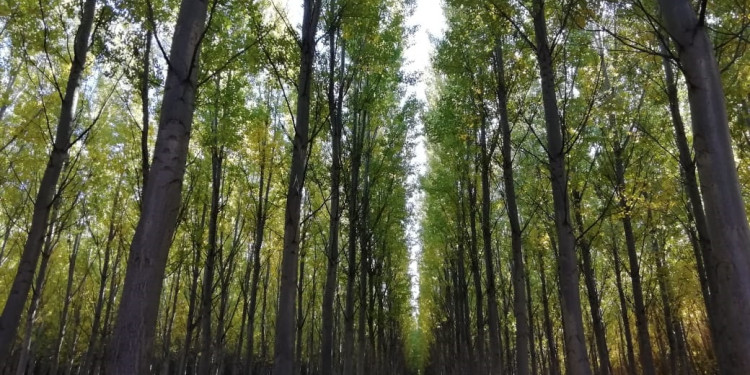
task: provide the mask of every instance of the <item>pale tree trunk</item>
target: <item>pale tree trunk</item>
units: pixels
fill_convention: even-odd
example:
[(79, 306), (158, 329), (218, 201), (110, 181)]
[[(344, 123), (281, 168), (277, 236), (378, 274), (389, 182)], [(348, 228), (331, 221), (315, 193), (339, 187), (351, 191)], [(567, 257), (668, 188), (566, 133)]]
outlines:
[(721, 311), (715, 318), (712, 335), (714, 339), (719, 369), (722, 374), (750, 373), (750, 230), (738, 179), (729, 131), (725, 98), (718, 66), (706, 28), (704, 16), (698, 18), (689, 0), (659, 0), (666, 28), (676, 44), (682, 69), (687, 82), (693, 129), (696, 158), (711, 246), (711, 257), (707, 260), (710, 278), (716, 275), (716, 291), (712, 290), (712, 302), (714, 311)]
[[(669, 107), (675, 134), (675, 140), (678, 151), (684, 186), (690, 203), (689, 222), (695, 226), (694, 233), (689, 233), (694, 247), (698, 247), (695, 252), (697, 268), (709, 322), (712, 327), (712, 331), (715, 331), (715, 315), (713, 311), (714, 305), (711, 300), (713, 290), (717, 288), (715, 284), (717, 275), (707, 275), (714, 270), (706, 264), (712, 257), (712, 245), (709, 236), (705, 213), (696, 174), (696, 167), (687, 138), (680, 108), (677, 85), (672, 63), (669, 59), (664, 58), (663, 62), (665, 73), (665, 88), (669, 103)], [(666, 46), (662, 45), (662, 50), (666, 52)], [(689, 231), (694, 230), (689, 227)]]
[(530, 338), (529, 317), (527, 307), (526, 280), (526, 273), (522, 248), (522, 232), (516, 199), (513, 165), (510, 121), (508, 117), (508, 94), (505, 79), (505, 71), (502, 40), (496, 41), (495, 61), (498, 84), (497, 93), (498, 101), (500, 130), (502, 134), (501, 152), (503, 159), (503, 176), (508, 217), (511, 229), (512, 267), (512, 277), (514, 313), (516, 323), (516, 374), (521, 375), (529, 375)]
[(204, 32), (207, 13), (207, 2), (200, 0), (182, 0), (173, 38), (153, 161), (149, 172), (148, 183), (145, 187), (141, 215), (131, 245), (121, 300), (107, 364), (107, 373), (112, 375), (143, 373), (147, 372), (149, 355), (153, 344), (157, 316), (168, 255), (177, 221), (194, 109), (197, 85), (199, 44)]
[(297, 108), (291, 166), (286, 201), (284, 228), (284, 242), (281, 269), (281, 282), (279, 290), (279, 300), (277, 314), (273, 374), (278, 375), (292, 375), (294, 370), (295, 316), (296, 288), (300, 234), (300, 214), (304, 185), (307, 155), (309, 148), (309, 133), (311, 90), (316, 44), (315, 37), (322, 3), (318, 0), (304, 0), (304, 10), (302, 30), (301, 57), (298, 84)]
[(54, 141), (49, 155), (49, 159), (41, 180), (34, 205), (29, 234), (24, 247), (16, 274), (10, 288), (0, 320), (0, 363), (7, 362), (11, 347), (14, 342), (23, 310), (30, 291), (38, 261), (41, 254), (45, 235), (48, 231), (50, 211), (56, 198), (57, 186), (65, 162), (68, 158), (74, 116), (78, 95), (78, 88), (85, 66), (95, 14), (96, 0), (85, 0), (81, 15), (81, 23), (77, 30), (73, 47), (74, 53), (62, 103)]
[(558, 271), (561, 296), (561, 307), (566, 355), (566, 366), (569, 373), (580, 375), (592, 374), (585, 342), (579, 286), (579, 272), (575, 246), (575, 239), (570, 219), (564, 139), (557, 102), (552, 55), (548, 42), (543, 0), (535, 0), (533, 12), (536, 39), (537, 57), (541, 75), (542, 94), (547, 132), (547, 150), (549, 161), (550, 180), (552, 187), (556, 229), (559, 247)]

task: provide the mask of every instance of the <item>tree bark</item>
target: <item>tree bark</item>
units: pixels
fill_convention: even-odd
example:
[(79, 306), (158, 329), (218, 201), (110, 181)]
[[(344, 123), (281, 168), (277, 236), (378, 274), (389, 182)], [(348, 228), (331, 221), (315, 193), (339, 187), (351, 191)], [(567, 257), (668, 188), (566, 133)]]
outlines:
[(707, 260), (710, 279), (716, 274), (716, 289), (712, 299), (715, 311), (720, 311), (715, 320), (713, 335), (720, 372), (724, 374), (750, 373), (750, 229), (737, 175), (729, 130), (725, 98), (718, 66), (706, 28), (704, 14), (699, 19), (688, 0), (659, 0), (666, 28), (677, 46), (680, 61), (688, 86), (688, 95), (690, 103), (697, 165), (705, 207), (706, 219), (711, 246), (711, 257)]
[[(339, 84), (338, 96), (335, 95), (336, 34), (338, 28), (333, 26), (329, 32), (329, 74), (328, 99), (331, 134), (332, 162), (330, 175), (331, 179), (331, 194), (329, 232), (326, 275), (322, 306), (321, 373), (327, 375), (333, 375), (334, 318), (333, 314), (335, 293), (338, 285), (337, 275), (339, 260), (339, 230), (341, 217), (340, 200), (341, 149), (343, 125), (342, 119), (343, 99), (343, 88), (344, 84), (340, 79)], [(344, 60), (344, 46), (342, 42), (340, 59), (341, 67), (338, 75), (343, 78)]]
[[(210, 374), (213, 356), (213, 343), (211, 318), (213, 305), (214, 277), (218, 252), (217, 242), (218, 222), (220, 207), (223, 162), (224, 156), (224, 147), (220, 145), (218, 124), (219, 112), (219, 104), (217, 101), (212, 124), (211, 166), (212, 172), (211, 206), (209, 216), (208, 239), (208, 246), (204, 271), (203, 286), (201, 296), (201, 352), (198, 371), (202, 374)], [(218, 98), (220, 90), (219, 80), (217, 79), (216, 89)]]
[(302, 29), (301, 58), (298, 85), (297, 109), (292, 157), (286, 203), (284, 234), (284, 248), (281, 266), (281, 279), (276, 324), (276, 331), (273, 373), (277, 375), (292, 375), (294, 370), (295, 316), (296, 289), (300, 232), (300, 215), (309, 141), (309, 133), (311, 90), (316, 44), (316, 33), (321, 7), (320, 0), (305, 0)]
[(544, 0), (535, 0), (533, 12), (538, 62), (540, 71), (543, 101), (547, 131), (547, 150), (549, 161), (550, 180), (552, 187), (556, 229), (559, 246), (559, 256), (558, 265), (562, 315), (566, 356), (566, 366), (569, 373), (580, 375), (590, 375), (591, 369), (585, 343), (579, 287), (579, 273), (575, 245), (575, 240), (570, 219), (565, 154), (564, 133), (561, 126), (556, 94), (552, 55), (548, 42), (546, 20), (544, 10)]
[(621, 263), (618, 249), (615, 242), (613, 242), (613, 250), (612, 248), (615, 277), (619, 300), (626, 346), (627, 360), (626, 366), (629, 374), (634, 375), (636, 374), (635, 366), (636, 366), (634, 350), (630, 328), (630, 322), (625, 294), (621, 274)]
[(490, 358), (489, 362), (491, 374), (502, 374), (502, 348), (500, 340), (500, 326), (496, 290), (494, 266), (492, 246), (490, 209), (491, 202), (490, 191), (490, 178), (489, 180), (491, 156), (488, 148), (487, 139), (487, 119), (483, 118), (481, 123), (480, 136), (481, 158), (482, 211), (481, 220), (481, 225), (487, 282), (488, 316), (490, 349)]
[(207, 14), (207, 2), (202, 0), (182, 0), (174, 33), (153, 162), (149, 171), (148, 184), (145, 188), (141, 214), (131, 246), (122, 296), (107, 365), (107, 373), (115, 375), (147, 372), (149, 354), (152, 348), (164, 275), (169, 251), (177, 221), (194, 109), (198, 70), (198, 56)]
[(41, 180), (34, 205), (29, 232), (14, 279), (11, 285), (0, 320), (0, 363), (5, 363), (9, 360), (10, 349), (15, 340), (21, 316), (29, 294), (43, 246), (44, 238), (48, 230), (50, 211), (57, 196), (57, 187), (64, 164), (68, 158), (79, 84), (84, 71), (95, 16), (96, 0), (85, 0), (81, 14), (81, 22), (76, 32), (74, 46), (74, 54), (62, 103), (54, 141), (49, 155), (49, 159)]
[(585, 230), (580, 205), (581, 207), (582, 194), (577, 191), (572, 191), (574, 214), (576, 225), (581, 236), (579, 242), (581, 250), (581, 255), (584, 277), (593, 324), (593, 329), (596, 342), (596, 346), (599, 356), (599, 375), (609, 375), (612, 370), (609, 355), (609, 350), (606, 339), (606, 331), (602, 315), (601, 303), (599, 293), (596, 286), (596, 281), (595, 274), (591, 252), (591, 246), (589, 241), (585, 236)]
[(621, 145), (616, 144), (614, 149), (616, 189), (622, 214), (621, 222), (623, 226), (629, 263), (629, 273), (632, 285), (636, 322), (636, 328), (638, 336), (639, 354), (642, 370), (644, 375), (655, 375), (656, 371), (653, 359), (652, 345), (649, 334), (647, 314), (641, 281), (639, 259), (636, 247), (636, 242), (631, 219), (632, 206), (628, 201), (625, 195), (625, 166), (623, 158), (623, 154), (625, 151)]
[(513, 263), (511, 268), (512, 276), (514, 314), (516, 322), (516, 374), (521, 375), (529, 375), (530, 338), (529, 317), (527, 308), (526, 275), (522, 246), (522, 233), (516, 199), (515, 185), (513, 171), (513, 164), (510, 121), (508, 115), (508, 92), (505, 80), (505, 71), (502, 42), (499, 38), (496, 42), (495, 61), (498, 84), (497, 90), (500, 130), (502, 134), (501, 150), (503, 161), (503, 175), (507, 213), (511, 229), (511, 243)]

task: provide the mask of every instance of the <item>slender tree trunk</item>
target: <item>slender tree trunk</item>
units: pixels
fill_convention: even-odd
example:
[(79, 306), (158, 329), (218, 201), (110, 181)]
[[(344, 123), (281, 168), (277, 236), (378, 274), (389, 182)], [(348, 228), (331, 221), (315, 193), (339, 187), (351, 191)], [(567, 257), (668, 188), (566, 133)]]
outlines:
[(484, 373), (485, 365), (485, 350), (484, 346), (485, 342), (484, 329), (485, 321), (484, 317), (481, 266), (479, 261), (478, 238), (476, 225), (477, 207), (477, 193), (476, 185), (473, 177), (470, 177), (468, 186), (469, 190), (469, 207), (470, 234), (471, 238), (470, 245), (470, 261), (473, 279), (475, 295), (476, 324), (477, 328), (476, 347), (475, 351), (477, 355), (476, 368), (475, 372)]
[(514, 315), (516, 322), (516, 374), (529, 375), (530, 338), (529, 317), (527, 308), (526, 275), (522, 246), (522, 235), (516, 198), (513, 170), (513, 163), (511, 139), (511, 131), (507, 108), (508, 96), (505, 80), (505, 71), (502, 42), (499, 38), (496, 42), (495, 61), (498, 84), (497, 90), (500, 128), (502, 135), (501, 151), (503, 159), (503, 175), (507, 212), (511, 229), (512, 267)]
[(615, 161), (616, 189), (619, 196), (619, 204), (623, 212), (621, 220), (625, 236), (629, 265), (629, 272), (631, 279), (636, 321), (636, 327), (638, 336), (639, 354), (642, 370), (644, 375), (655, 375), (656, 371), (653, 359), (653, 354), (652, 346), (648, 329), (648, 322), (641, 281), (639, 260), (636, 248), (636, 242), (632, 226), (631, 213), (632, 208), (625, 196), (625, 167), (623, 157), (624, 149), (619, 145), (615, 145), (614, 155)]
[(349, 227), (348, 250), (348, 260), (346, 294), (344, 321), (343, 362), (343, 374), (354, 374), (355, 369), (354, 352), (355, 287), (356, 269), (356, 247), (358, 231), (359, 208), (358, 204), (359, 184), (359, 172), (361, 161), (361, 157), (362, 145), (360, 140), (363, 136), (364, 130), (362, 115), (358, 114), (353, 121), (352, 136), (351, 167), (351, 178), (348, 197), (349, 203)]
[(57, 214), (58, 209), (56, 206), (53, 211), (53, 216), (45, 241), (42, 257), (35, 280), (30, 304), (27, 310), (26, 315), (24, 334), (20, 350), (18, 363), (16, 369), (16, 375), (24, 375), (30, 363), (33, 326), (41, 301), (42, 294), (45, 284), (50, 257), (54, 246), (54, 238), (57, 227), (56, 222), (59, 218)]
[[(684, 184), (690, 204), (689, 220), (695, 227), (695, 236), (698, 241), (694, 241), (693, 246), (698, 248), (696, 252), (696, 263), (707, 313), (713, 332), (717, 329), (713, 310), (714, 304), (711, 300), (711, 291), (717, 289), (716, 283), (717, 275), (707, 275), (714, 269), (706, 263), (712, 258), (712, 246), (709, 235), (707, 223), (696, 174), (696, 167), (685, 132), (685, 128), (680, 109), (676, 80), (671, 61), (665, 58), (663, 62), (665, 73), (666, 92), (669, 102), (669, 107), (675, 134), (675, 140), (679, 155), (679, 160)], [(662, 45), (663, 51), (667, 48)]]
[(201, 0), (182, 0), (172, 41), (172, 45), (153, 162), (149, 172), (148, 184), (145, 188), (141, 216), (132, 242), (120, 305), (107, 365), (107, 373), (113, 375), (143, 373), (147, 371), (148, 359), (153, 343), (163, 280), (169, 251), (177, 221), (194, 109), (197, 85), (199, 44), (204, 32), (208, 3)]
[(549, 296), (546, 279), (546, 274), (544, 262), (544, 256), (542, 252), (538, 252), (539, 272), (541, 283), (541, 287), (544, 321), (544, 327), (549, 354), (550, 372), (551, 375), (560, 375), (561, 373), (553, 325), (550, 312)]
[(544, 8), (544, 0), (534, 0), (533, 18), (536, 37), (537, 57), (541, 75), (543, 101), (547, 131), (547, 149), (555, 215), (556, 230), (559, 244), (559, 256), (558, 265), (562, 315), (566, 356), (565, 356), (568, 373), (580, 375), (587, 375), (592, 373), (585, 343), (579, 285), (579, 272), (575, 246), (575, 240), (570, 219), (566, 169), (564, 133), (561, 124), (557, 101), (552, 56), (548, 41)]
[[(365, 375), (367, 363), (367, 355), (366, 320), (368, 309), (368, 283), (367, 278), (369, 271), (369, 263), (370, 259), (369, 248), (369, 221), (368, 221), (370, 206), (370, 185), (371, 181), (370, 170), (371, 148), (368, 143), (368, 148), (365, 152), (364, 159), (363, 187), (361, 208), (360, 215), (360, 228), (359, 232), (360, 250), (359, 301), (360, 299), (358, 322), (357, 375)], [(375, 135), (365, 130), (365, 137), (372, 141)], [(362, 124), (366, 127), (367, 123)]]
[(77, 233), (75, 236), (73, 247), (70, 255), (68, 259), (68, 275), (65, 294), (63, 301), (63, 305), (59, 322), (59, 329), (56, 341), (53, 347), (53, 354), (51, 362), (51, 366), (50, 375), (57, 375), (59, 368), (60, 355), (67, 329), (69, 309), (72, 298), (75, 269), (80, 242), (81, 237), (81, 233)]
[(57, 187), (62, 170), (67, 158), (73, 126), (73, 119), (78, 97), (77, 92), (86, 62), (95, 14), (96, 0), (86, 0), (83, 5), (80, 25), (77, 29), (73, 48), (74, 54), (62, 103), (54, 141), (49, 155), (49, 159), (40, 182), (34, 205), (29, 232), (19, 263), (17, 271), (10, 288), (0, 320), (0, 364), (8, 361), (11, 347), (15, 340), (20, 321), (34, 277), (43, 246), (44, 238), (48, 230), (50, 211), (56, 198)]
[(488, 321), (489, 326), (490, 356), (489, 364), (491, 374), (500, 374), (503, 372), (501, 355), (502, 351), (499, 331), (500, 327), (496, 288), (492, 244), (490, 207), (491, 203), (490, 190), (490, 177), (489, 179), (491, 157), (487, 143), (488, 133), (486, 121), (483, 117), (481, 124), (480, 134), (481, 162), (482, 206), (481, 224), (485, 265), (487, 277)]
[(636, 374), (635, 366), (636, 366), (633, 342), (632, 341), (631, 328), (627, 304), (622, 281), (621, 266), (621, 262), (618, 249), (615, 242), (613, 242), (613, 248), (614, 268), (616, 284), (620, 306), (623, 326), (623, 330), (625, 339), (627, 356), (627, 361), (626, 365), (629, 374), (634, 375)]
[(111, 255), (117, 230), (116, 216), (119, 208), (120, 185), (116, 189), (111, 208), (107, 238), (104, 247), (104, 256), (100, 271), (100, 278), (99, 285), (92, 323), (91, 333), (86, 353), (82, 364), (82, 368), (85, 374), (90, 374), (94, 373), (94, 359), (97, 352), (102, 313), (106, 296), (106, 289), (109, 276)]
[(140, 94), (142, 109), (141, 148), (141, 168), (143, 183), (142, 191), (145, 191), (145, 187), (148, 180), (149, 168), (149, 131), (150, 123), (149, 98), (150, 76), (151, 70), (150, 66), (151, 56), (151, 47), (152, 31), (146, 26), (146, 33), (144, 39), (145, 48), (142, 62), (143, 66), (140, 85)]
[(697, 16), (689, 0), (659, 0), (666, 28), (676, 44), (682, 69), (688, 84), (688, 95), (690, 103), (697, 165), (705, 207), (705, 214), (711, 246), (711, 254), (708, 260), (709, 280), (716, 275), (716, 290), (712, 290), (712, 302), (714, 311), (722, 311), (715, 318), (713, 334), (720, 373), (726, 374), (750, 373), (750, 229), (737, 175), (728, 124), (725, 98), (718, 66), (705, 24), (705, 9), (701, 9), (701, 18)]
[(587, 294), (593, 323), (593, 329), (596, 342), (596, 346), (599, 356), (599, 375), (609, 375), (612, 370), (609, 355), (609, 351), (606, 339), (606, 331), (603, 319), (600, 298), (596, 285), (595, 273), (592, 259), (590, 242), (585, 236), (585, 229), (581, 209), (582, 194), (577, 191), (572, 191), (574, 215), (577, 227), (581, 237), (579, 241), (581, 252), (581, 256), (585, 282), (587, 290)]
[[(341, 149), (343, 124), (341, 115), (343, 107), (343, 82), (339, 81), (339, 96), (335, 97), (335, 81), (334, 77), (336, 60), (336, 38), (337, 28), (332, 28), (329, 32), (329, 80), (328, 93), (329, 115), (331, 123), (331, 146), (332, 150), (330, 214), (326, 278), (325, 282), (322, 307), (321, 370), (322, 375), (333, 375), (334, 318), (333, 314), (335, 293), (338, 285), (337, 275), (339, 260), (339, 230), (341, 217), (340, 200)], [(343, 77), (344, 59), (344, 47), (342, 43), (340, 60), (341, 64), (340, 77)]]
[(315, 36), (322, 3), (318, 0), (304, 0), (304, 10), (302, 30), (301, 57), (298, 86), (297, 109), (292, 159), (286, 203), (284, 234), (284, 248), (281, 267), (281, 283), (279, 293), (279, 300), (276, 323), (276, 332), (273, 375), (292, 375), (294, 370), (295, 312), (296, 288), (300, 234), (300, 215), (309, 141), (310, 100), (312, 95), (311, 88), (313, 77), (313, 62), (315, 57), (316, 41)]
[[(211, 318), (212, 314), (214, 285), (214, 277), (218, 252), (217, 239), (218, 233), (218, 219), (220, 208), (223, 163), (224, 155), (224, 148), (220, 145), (218, 124), (219, 112), (219, 104), (217, 101), (212, 125), (212, 135), (211, 156), (212, 176), (211, 205), (209, 217), (208, 238), (208, 247), (204, 269), (203, 286), (201, 296), (201, 352), (198, 371), (202, 374), (210, 374), (214, 355)], [(220, 86), (217, 78), (216, 90), (219, 97)]]

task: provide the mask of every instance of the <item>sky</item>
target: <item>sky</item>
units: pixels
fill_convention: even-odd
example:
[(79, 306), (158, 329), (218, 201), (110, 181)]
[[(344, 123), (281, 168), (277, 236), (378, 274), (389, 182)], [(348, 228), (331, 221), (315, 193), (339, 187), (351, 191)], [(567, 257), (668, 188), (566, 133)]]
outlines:
[[(431, 58), (435, 49), (433, 39), (442, 37), (446, 27), (441, 0), (416, 0), (416, 11), (409, 20), (409, 26), (417, 25), (418, 29), (405, 53), (407, 71), (416, 71), (422, 73), (421, 78), (416, 85), (410, 87), (410, 92), (416, 95), (418, 99), (426, 103), (431, 73)], [(419, 238), (421, 215), (421, 205), (423, 198), (422, 192), (418, 191), (411, 199), (410, 204), (414, 208), (413, 213), (418, 216), (411, 219), (408, 230), (411, 241), (410, 251), (411, 259), (409, 270), (412, 277), (412, 303), (417, 314), (417, 300), (419, 292), (418, 264), (421, 251), (421, 245)], [(416, 167), (420, 176), (426, 172), (427, 155), (424, 137), (419, 137), (412, 162)]]
[[(426, 103), (431, 73), (431, 58), (435, 49), (432, 39), (442, 37), (446, 27), (446, 23), (442, 6), (442, 0), (416, 0), (416, 8), (413, 14), (407, 21), (408, 26), (417, 26), (416, 34), (412, 36), (405, 54), (405, 62), (404, 71), (421, 73), (421, 79), (415, 84), (408, 88), (408, 93), (414, 95), (420, 100)], [(421, 245), (419, 241), (421, 202), (424, 195), (418, 190), (411, 199), (409, 203), (413, 208), (414, 215), (408, 228), (408, 233), (410, 240), (410, 248), (411, 260), (409, 270), (412, 277), (412, 302), (415, 308), (419, 290), (418, 269), (419, 254), (421, 254)], [(277, 4), (282, 4), (286, 10), (291, 24), (296, 26), (299, 32), (302, 21), (302, 0), (278, 0)], [(427, 156), (425, 140), (420, 136), (417, 141), (414, 158), (411, 162), (416, 168), (417, 173), (421, 175), (426, 172)], [(416, 182), (419, 176), (413, 176), (410, 182)], [(422, 130), (420, 125), (418, 133)]]

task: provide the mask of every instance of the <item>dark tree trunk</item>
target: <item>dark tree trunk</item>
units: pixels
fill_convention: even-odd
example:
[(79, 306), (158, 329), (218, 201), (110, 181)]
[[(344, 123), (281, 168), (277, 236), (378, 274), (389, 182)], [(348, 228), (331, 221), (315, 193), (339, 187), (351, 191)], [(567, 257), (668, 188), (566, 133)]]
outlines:
[(39, 259), (43, 249), (44, 238), (48, 231), (50, 211), (56, 198), (57, 187), (63, 167), (67, 159), (73, 127), (73, 119), (78, 96), (77, 92), (85, 66), (95, 16), (96, 0), (85, 0), (81, 14), (81, 22), (76, 32), (74, 46), (74, 54), (62, 103), (54, 141), (49, 155), (49, 159), (40, 182), (34, 205), (28, 237), (21, 255), (17, 271), (10, 288), (0, 320), (0, 364), (8, 361), (11, 347), (15, 340), (20, 321), (32, 284)]
[(478, 238), (476, 225), (477, 207), (477, 191), (473, 176), (468, 178), (469, 198), (469, 211), (470, 233), (471, 238), (470, 245), (470, 265), (472, 272), (475, 296), (475, 306), (477, 335), (475, 340), (476, 344), (475, 352), (477, 357), (475, 372), (484, 373), (485, 369), (485, 342), (484, 327), (485, 323), (483, 307), (482, 277), (481, 272), (481, 266), (479, 261)]
[(574, 214), (576, 225), (580, 234), (579, 245), (581, 249), (581, 255), (584, 277), (593, 324), (593, 328), (599, 359), (599, 375), (609, 375), (612, 370), (609, 355), (609, 351), (606, 339), (606, 331), (602, 315), (600, 296), (596, 286), (596, 281), (591, 252), (591, 246), (589, 241), (585, 234), (585, 229), (581, 209), (582, 194), (577, 191), (572, 191)]
[(635, 366), (636, 364), (633, 344), (632, 340), (630, 320), (628, 313), (628, 309), (623, 285), (622, 280), (621, 259), (620, 261), (619, 250), (614, 241), (613, 243), (613, 259), (616, 284), (620, 306), (624, 334), (626, 346), (627, 358), (626, 366), (630, 375), (635, 375), (636, 371)]
[(541, 290), (544, 319), (544, 329), (549, 353), (550, 373), (552, 375), (560, 375), (561, 373), (559, 362), (559, 358), (557, 350), (556, 340), (554, 334), (553, 322), (550, 314), (549, 291), (547, 287), (546, 272), (544, 262), (544, 255), (541, 251), (538, 253), (539, 273), (541, 281)]
[(141, 159), (142, 187), (142, 191), (145, 191), (145, 187), (148, 180), (149, 168), (149, 132), (150, 122), (149, 99), (150, 75), (151, 44), (152, 32), (147, 26), (144, 40), (145, 47), (142, 64), (143, 64), (143, 69), (141, 73), (140, 94), (142, 109), (141, 148)]
[(354, 374), (355, 369), (354, 347), (355, 343), (354, 330), (355, 309), (356, 257), (356, 248), (359, 225), (359, 206), (358, 202), (362, 141), (364, 134), (364, 115), (359, 114), (354, 116), (352, 127), (352, 140), (350, 182), (348, 198), (349, 224), (347, 278), (344, 320), (344, 334), (342, 355), (343, 357), (343, 374)]
[(503, 175), (507, 212), (511, 230), (512, 265), (511, 269), (512, 277), (514, 313), (516, 322), (516, 374), (529, 375), (530, 338), (529, 317), (527, 307), (526, 280), (526, 273), (522, 248), (522, 233), (516, 199), (515, 186), (513, 171), (513, 164), (510, 121), (508, 115), (508, 94), (505, 79), (505, 71), (502, 40), (496, 41), (495, 61), (498, 84), (497, 90), (500, 130), (502, 134), (501, 152), (503, 159)]
[(112, 204), (109, 222), (108, 234), (104, 246), (104, 254), (100, 272), (100, 278), (99, 285), (92, 323), (91, 333), (82, 368), (85, 374), (90, 374), (94, 373), (94, 361), (98, 348), (99, 344), (102, 314), (106, 296), (106, 289), (110, 273), (110, 261), (115, 238), (117, 234), (118, 227), (116, 221), (116, 216), (119, 209), (120, 187), (118, 184)]
[(640, 271), (639, 257), (636, 248), (636, 242), (633, 230), (631, 216), (632, 206), (627, 200), (625, 194), (625, 165), (623, 153), (626, 152), (621, 145), (616, 144), (614, 151), (616, 186), (616, 190), (619, 197), (619, 205), (622, 211), (622, 216), (621, 220), (625, 236), (629, 265), (629, 272), (631, 280), (633, 292), (633, 301), (635, 310), (636, 326), (638, 336), (639, 354), (642, 370), (644, 375), (655, 375), (656, 371), (653, 359), (651, 339), (649, 335), (647, 313), (643, 293)]
[(500, 340), (500, 327), (495, 278), (493, 254), (492, 247), (491, 224), (490, 207), (491, 203), (490, 190), (490, 169), (491, 157), (487, 139), (488, 138), (487, 119), (482, 118), (480, 133), (481, 163), (482, 207), (481, 224), (485, 265), (487, 280), (488, 315), (490, 354), (489, 365), (491, 374), (500, 374), (503, 372), (502, 363), (502, 348)]
[(63, 303), (63, 307), (60, 315), (59, 328), (55, 343), (53, 347), (53, 354), (51, 364), (50, 375), (56, 375), (59, 369), (60, 355), (67, 329), (68, 323), (68, 316), (73, 293), (73, 285), (77, 258), (80, 242), (81, 235), (79, 232), (75, 237), (72, 251), (68, 259), (68, 275)]
[[(322, 306), (321, 371), (322, 375), (333, 375), (334, 320), (334, 298), (338, 283), (337, 279), (339, 259), (339, 230), (341, 217), (340, 200), (341, 149), (343, 125), (342, 119), (343, 99), (343, 82), (339, 81), (338, 97), (335, 93), (336, 36), (338, 27), (332, 27), (329, 33), (329, 76), (328, 97), (329, 113), (331, 129), (331, 146), (332, 150), (330, 214), (328, 250), (327, 257), (327, 268)], [(344, 47), (342, 42), (340, 62), (342, 66), (338, 76), (343, 77), (344, 59)]]
[(312, 94), (311, 87), (314, 72), (313, 67), (316, 45), (316, 33), (321, 7), (320, 0), (304, 0), (304, 10), (302, 30), (301, 56), (298, 86), (297, 111), (293, 144), (292, 161), (289, 177), (289, 186), (287, 190), (284, 232), (284, 248), (281, 267), (281, 282), (279, 292), (279, 301), (277, 313), (274, 360), (273, 375), (292, 375), (294, 370), (295, 310), (300, 232), (300, 213), (304, 186), (306, 165), (309, 142), (310, 103)]
[[(219, 250), (217, 245), (218, 219), (221, 203), (221, 196), (222, 174), (224, 154), (224, 147), (220, 145), (218, 124), (219, 112), (219, 104), (217, 101), (212, 124), (211, 167), (212, 173), (211, 206), (209, 215), (208, 238), (208, 244), (201, 297), (201, 349), (198, 372), (202, 374), (210, 374), (214, 355), (211, 318), (212, 314), (215, 270)], [(216, 90), (218, 98), (220, 91), (220, 86), (217, 78)]]
[(575, 239), (570, 219), (566, 169), (564, 133), (561, 124), (557, 101), (552, 55), (548, 42), (546, 20), (544, 10), (544, 0), (534, 0), (533, 18), (535, 29), (538, 65), (540, 69), (543, 101), (547, 131), (547, 150), (549, 161), (550, 180), (552, 187), (556, 229), (559, 247), (559, 255), (558, 266), (562, 316), (566, 356), (565, 356), (568, 373), (580, 375), (587, 375), (592, 373), (585, 343), (579, 285), (579, 272), (575, 246)]
[(153, 162), (149, 171), (148, 184), (145, 188), (141, 216), (132, 242), (120, 305), (107, 365), (107, 373), (112, 375), (143, 373), (147, 371), (154, 335), (166, 264), (177, 221), (194, 109), (197, 85), (199, 44), (204, 31), (207, 14), (207, 2), (199, 0), (182, 0), (174, 33)]

